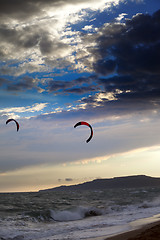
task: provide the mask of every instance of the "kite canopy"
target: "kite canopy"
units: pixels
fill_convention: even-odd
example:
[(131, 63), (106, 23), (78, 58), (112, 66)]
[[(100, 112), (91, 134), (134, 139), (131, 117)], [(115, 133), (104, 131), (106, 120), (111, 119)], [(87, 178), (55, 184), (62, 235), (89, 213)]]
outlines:
[(90, 124), (86, 122), (82, 121), (77, 123), (76, 123), (74, 127), (75, 128), (78, 126), (82, 125), (86, 125), (86, 126), (90, 127), (91, 132), (90, 136), (86, 141), (87, 143), (92, 139), (93, 135), (93, 130)]
[(17, 132), (19, 129), (19, 123), (14, 119), (9, 119), (6, 121), (6, 125), (7, 124), (12, 121), (14, 121), (15, 122), (17, 127)]

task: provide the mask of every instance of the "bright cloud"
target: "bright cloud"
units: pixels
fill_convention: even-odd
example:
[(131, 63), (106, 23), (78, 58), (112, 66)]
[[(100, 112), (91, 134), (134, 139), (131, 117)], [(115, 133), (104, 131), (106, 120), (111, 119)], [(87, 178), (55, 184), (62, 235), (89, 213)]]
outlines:
[[(1, 41), (0, 45), (2, 50), (0, 54), (4, 61), (11, 60), (19, 66), (13, 67), (6, 63), (0, 70), (4, 74), (13, 74), (17, 76), (27, 72), (46, 71), (50, 68), (60, 67), (62, 63), (67, 66), (68, 65), (75, 64), (76, 59), (69, 56), (76, 51), (80, 51), (84, 46), (79, 45), (79, 37), (80, 33), (77, 31), (72, 31), (69, 24), (74, 24), (84, 20), (88, 15), (88, 8), (92, 11), (103, 11), (108, 8), (119, 4), (120, 0), (110, 0), (106, 2), (105, 0), (97, 1), (93, 0), (72, 2), (72, 0), (66, 1), (64, 5), (58, 0), (51, 3), (49, 0), (49, 8), (48, 5), (48, 1), (44, 2), (39, 0), (39, 5), (34, 5), (34, 0), (31, 4), (34, 6), (30, 9), (27, 3), (23, 2), (19, 9), (18, 2), (14, 1), (14, 7), (12, 11), (6, 9), (5, 2), (1, 8), (2, 13), (1, 18), (1, 23), (6, 22), (0, 26), (0, 37)], [(20, 15), (25, 19), (19, 19), (19, 11), (28, 7), (28, 14)], [(92, 26), (85, 26), (84, 29), (89, 30)], [(67, 32), (67, 27), (71, 29)], [(58, 59), (60, 61), (54, 61)]]
[(13, 116), (17, 117), (19, 116), (14, 114), (16, 113), (21, 113), (30, 112), (34, 113), (32, 112), (37, 112), (41, 111), (46, 107), (48, 103), (37, 103), (31, 106), (21, 107), (15, 107), (0, 109), (0, 115), (3, 116)]

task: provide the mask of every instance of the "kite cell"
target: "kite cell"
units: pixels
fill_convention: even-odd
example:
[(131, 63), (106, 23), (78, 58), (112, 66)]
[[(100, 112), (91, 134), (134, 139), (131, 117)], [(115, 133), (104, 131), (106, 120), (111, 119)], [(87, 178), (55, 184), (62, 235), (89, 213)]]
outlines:
[(90, 124), (86, 122), (82, 121), (77, 123), (76, 123), (74, 127), (75, 128), (78, 126), (82, 125), (86, 125), (86, 126), (90, 127), (91, 132), (90, 136), (86, 141), (87, 143), (92, 139), (93, 135), (93, 130)]
[(12, 121), (14, 121), (15, 122), (17, 127), (17, 132), (19, 129), (19, 124), (16, 120), (12, 119), (8, 119), (6, 122), (6, 124), (7, 124)]

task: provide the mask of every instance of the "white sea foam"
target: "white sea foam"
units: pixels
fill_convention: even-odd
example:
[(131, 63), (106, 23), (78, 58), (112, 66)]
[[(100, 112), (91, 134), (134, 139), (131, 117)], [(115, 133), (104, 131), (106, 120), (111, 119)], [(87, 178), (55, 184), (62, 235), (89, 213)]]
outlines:
[(79, 220), (83, 219), (87, 217), (96, 216), (102, 215), (102, 211), (98, 209), (89, 207), (90, 208), (84, 207), (77, 207), (75, 208), (70, 210), (66, 210), (60, 211), (50, 210), (50, 215), (53, 220), (58, 221), (64, 222), (67, 221), (72, 221)]
[(51, 210), (51, 216), (55, 221), (59, 221), (63, 222), (66, 221), (70, 221), (79, 220), (84, 218), (84, 212), (82, 211), (70, 211), (66, 210), (62, 211), (55, 211)]

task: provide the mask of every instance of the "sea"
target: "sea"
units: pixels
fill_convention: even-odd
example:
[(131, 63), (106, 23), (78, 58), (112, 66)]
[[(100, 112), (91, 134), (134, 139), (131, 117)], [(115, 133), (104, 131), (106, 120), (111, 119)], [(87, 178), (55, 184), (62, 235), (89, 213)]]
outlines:
[(150, 188), (137, 188), (112, 189), (96, 191), (69, 191), (62, 192), (50, 191), (46, 191), (22, 193), (0, 193), (0, 240), (79, 240), (102, 239), (127, 231), (132, 230), (144, 224), (160, 220), (160, 187), (154, 187)]

